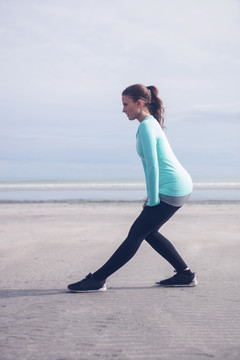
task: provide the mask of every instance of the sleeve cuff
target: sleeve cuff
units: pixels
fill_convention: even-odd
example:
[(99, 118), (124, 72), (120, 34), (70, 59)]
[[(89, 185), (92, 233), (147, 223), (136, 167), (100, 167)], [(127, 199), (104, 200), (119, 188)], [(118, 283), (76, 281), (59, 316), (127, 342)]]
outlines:
[(149, 198), (146, 204), (146, 206), (153, 207), (160, 204), (160, 199), (157, 200), (159, 201), (154, 201), (154, 202), (150, 200), (152, 199)]

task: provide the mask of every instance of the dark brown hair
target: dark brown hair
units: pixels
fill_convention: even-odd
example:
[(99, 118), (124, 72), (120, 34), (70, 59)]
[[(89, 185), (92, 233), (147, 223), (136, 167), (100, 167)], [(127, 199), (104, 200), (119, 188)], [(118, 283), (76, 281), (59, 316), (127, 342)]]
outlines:
[(136, 102), (140, 99), (144, 101), (151, 115), (153, 115), (159, 123), (162, 129), (164, 129), (164, 109), (162, 100), (158, 97), (158, 89), (154, 86), (147, 86), (147, 87), (141, 84), (134, 84), (134, 85), (127, 87), (122, 93), (123, 96), (127, 96), (131, 98), (135, 102)]

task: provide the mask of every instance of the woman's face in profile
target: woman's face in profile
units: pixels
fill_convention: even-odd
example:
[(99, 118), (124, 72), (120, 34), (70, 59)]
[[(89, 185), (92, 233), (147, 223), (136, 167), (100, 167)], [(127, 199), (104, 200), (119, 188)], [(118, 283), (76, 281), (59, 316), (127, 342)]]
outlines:
[(134, 102), (131, 97), (130, 97), (123, 95), (122, 98), (123, 108), (123, 112), (128, 116), (129, 120), (133, 120), (136, 119), (139, 113), (140, 108), (138, 102)]

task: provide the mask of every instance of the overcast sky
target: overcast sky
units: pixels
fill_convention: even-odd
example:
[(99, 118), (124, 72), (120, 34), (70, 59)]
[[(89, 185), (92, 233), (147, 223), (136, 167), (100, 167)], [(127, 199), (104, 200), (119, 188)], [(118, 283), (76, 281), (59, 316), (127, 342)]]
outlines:
[(177, 156), (194, 178), (240, 178), (239, 146), (240, 119), (240, 0), (70, 0), (0, 0), (0, 109), (1, 113), (0, 166), (0, 180), (34, 179), (143, 178), (142, 166), (135, 149), (135, 135), (138, 125), (137, 121), (130, 122), (122, 112), (121, 93), (124, 88), (135, 83), (157, 86), (166, 109), (166, 133)]

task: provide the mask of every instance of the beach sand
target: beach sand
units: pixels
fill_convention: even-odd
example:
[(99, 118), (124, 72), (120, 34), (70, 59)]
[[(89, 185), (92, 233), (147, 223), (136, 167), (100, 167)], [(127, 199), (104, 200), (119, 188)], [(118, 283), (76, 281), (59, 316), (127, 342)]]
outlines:
[(230, 360), (240, 359), (240, 332), (239, 311), (240, 297), (239, 274), (240, 236), (240, 203), (187, 203), (162, 229), (162, 233), (172, 241), (192, 270), (196, 272), (200, 284), (195, 288), (155, 288), (154, 282), (173, 275), (173, 268), (145, 242), (133, 259), (108, 279), (106, 292), (86, 294), (74, 294), (66, 291), (67, 284), (77, 281), (99, 268), (112, 254), (125, 238), (131, 225), (141, 210), (141, 203), (100, 203), (69, 202), (65, 203), (0, 203), (0, 251), (1, 261), (0, 298), (1, 317), (0, 360), (35, 360), (134, 359), (167, 359), (190, 360), (211, 358)]

